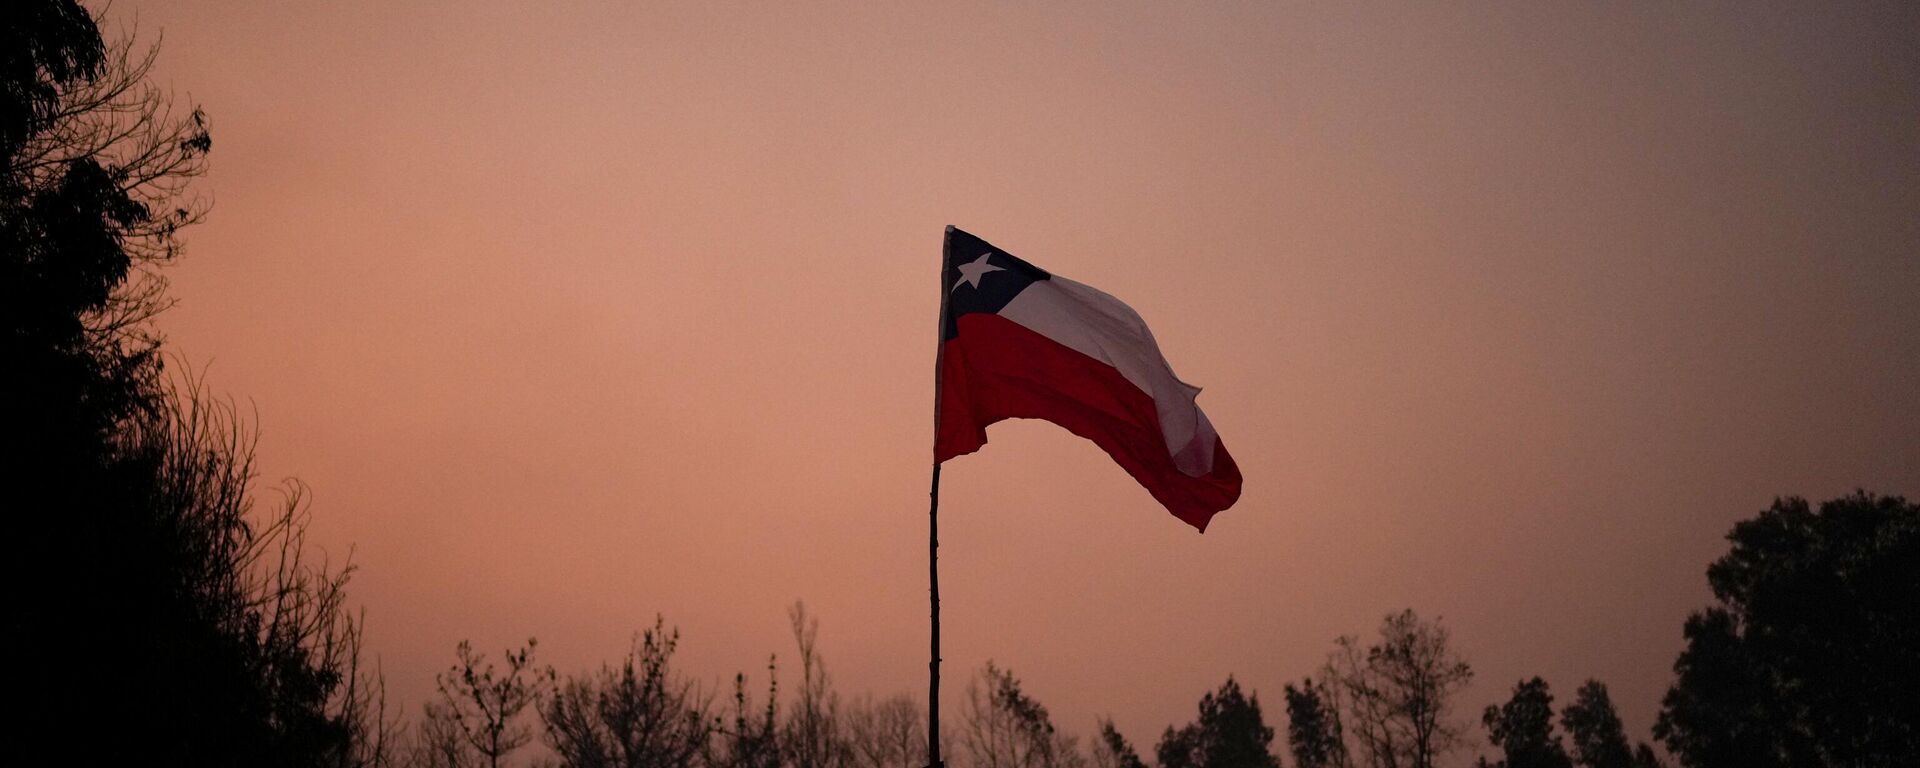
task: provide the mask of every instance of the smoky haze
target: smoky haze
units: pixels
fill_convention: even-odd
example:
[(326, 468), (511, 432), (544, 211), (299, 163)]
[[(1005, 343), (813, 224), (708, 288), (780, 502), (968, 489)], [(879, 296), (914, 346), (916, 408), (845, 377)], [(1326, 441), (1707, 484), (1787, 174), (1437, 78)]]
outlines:
[(1139, 309), (1241, 463), (1246, 494), (1201, 537), (1165, 513), (1098, 449), (1042, 422), (1001, 423), (985, 449), (946, 466), (942, 504), (943, 652), (954, 679), (994, 658), (1078, 733), (1109, 713), (1137, 742), (1190, 719), (1194, 699), (1231, 673), (1277, 712), (1281, 685), (1315, 670), (1341, 634), (1365, 634), (1402, 606), (1443, 618), (1478, 675), (1458, 700), (1466, 718), (1536, 673), (1566, 696), (1586, 677), (1606, 679), (1631, 735), (1646, 739), (1691, 610), (1709, 601), (1703, 574), (1731, 524), (1786, 494), (1920, 493), (1920, 325), (1912, 317), (1920, 276), (1920, 17), (1912, 5), (1610, 7), (1164, 4), (801, 7), (597, 2), (281, 4), (122, 0), (113, 11), (166, 36), (158, 73), (208, 109), (219, 141), (204, 188), (218, 203), (173, 277), (170, 347), (259, 409), (263, 473), (299, 476), (316, 491), (312, 538), (361, 567), (352, 584), (395, 701), (417, 709), (461, 638), (491, 652), (537, 634), (543, 661), (568, 671), (617, 657), (658, 612), (685, 630), (681, 668), (715, 681), (788, 649), (785, 606), (802, 597), (821, 621), (820, 645), (843, 691), (923, 691), (926, 647), (925, 531), (940, 233), (952, 223)]

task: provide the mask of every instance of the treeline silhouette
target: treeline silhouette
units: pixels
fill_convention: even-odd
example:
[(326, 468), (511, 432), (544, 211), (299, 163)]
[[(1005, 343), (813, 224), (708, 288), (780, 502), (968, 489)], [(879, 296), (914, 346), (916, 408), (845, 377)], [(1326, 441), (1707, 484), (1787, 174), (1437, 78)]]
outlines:
[[(790, 616), (795, 645), (785, 696), (775, 658), (761, 683), (737, 674), (730, 688), (701, 686), (671, 667), (680, 636), (661, 619), (639, 633), (625, 657), (590, 673), (566, 674), (539, 664), (532, 641), (493, 660), (463, 642), (417, 717), (387, 711), (381, 676), (362, 665), (361, 618), (345, 601), (351, 565), (312, 560), (303, 538), (310, 512), (298, 481), (261, 491), (253, 466), (254, 433), (231, 402), (207, 394), (192, 374), (168, 374), (152, 319), (169, 305), (162, 269), (182, 253), (181, 232), (207, 212), (190, 190), (213, 145), (206, 116), (148, 82), (158, 48), (101, 34), (100, 19), (74, 0), (0, 2), (0, 483), (0, 507), (11, 526), (3, 641), (17, 703), (4, 718), (6, 762), (19, 765), (402, 766), (555, 765), (684, 768), (873, 768), (922, 765), (927, 737), (923, 704), (910, 696), (843, 698), (816, 644), (817, 622), (797, 603)], [(1731, 531), (1729, 551), (1707, 569), (1716, 603), (1686, 618), (1682, 651), (1652, 734), (1685, 767), (1920, 765), (1920, 506), (1862, 491), (1818, 505), (1787, 497)], [(1452, 648), (1446, 627), (1405, 610), (1385, 617), (1373, 639), (1338, 638), (1323, 665), (1285, 688), (1285, 736), (1276, 735), (1256, 695), (1231, 676), (1200, 698), (1193, 721), (1161, 732), (1149, 756), (1158, 768), (1425, 768), (1458, 758), (1480, 742), (1454, 708), (1473, 670)], [(1013, 672), (990, 663), (970, 675), (962, 710), (941, 735), (954, 768), (1144, 768), (1149, 762), (1109, 720), (1087, 741), (1063, 728)], [(1484, 708), (1480, 720), (1496, 766), (1647, 768), (1662, 759), (1648, 743), (1631, 744), (1604, 684), (1588, 679), (1558, 711), (1546, 680), (1519, 680), (1509, 700)]]
[[(783, 701), (778, 694), (778, 664), (769, 661), (765, 694), (755, 697), (744, 674), (736, 675), (730, 691), (711, 691), (671, 668), (680, 635), (661, 619), (638, 635), (626, 657), (591, 674), (565, 675), (535, 662), (535, 641), (507, 652), (498, 666), (460, 643), (455, 663), (437, 677), (438, 696), (380, 759), (417, 768), (552, 764), (582, 768), (641, 766), (672, 768), (909, 768), (926, 764), (925, 707), (910, 694), (846, 699), (837, 691), (816, 643), (817, 621), (797, 602), (790, 611), (799, 688)], [(1164, 730), (1151, 753), (1158, 768), (1281, 768), (1283, 753), (1299, 768), (1434, 766), (1469, 741), (1451, 714), (1455, 694), (1472, 677), (1470, 666), (1451, 650), (1447, 629), (1408, 610), (1386, 616), (1373, 642), (1341, 637), (1318, 674), (1286, 687), (1286, 732), (1280, 744), (1257, 697), (1231, 676), (1200, 698), (1194, 721)], [(989, 662), (968, 678), (958, 721), (942, 724), (947, 763), (968, 768), (1145, 768), (1149, 764), (1109, 719), (1097, 721), (1097, 737), (1086, 742), (1057, 726), (1051, 714), (1012, 671)], [(1631, 745), (1603, 683), (1589, 680), (1558, 720), (1573, 740), (1571, 752), (1561, 743), (1544, 681), (1524, 681), (1508, 704), (1488, 707), (1483, 722), (1504, 759), (1479, 765), (1644, 768), (1663, 765), (1649, 744)]]
[(377, 677), (361, 673), (359, 620), (343, 604), (347, 568), (307, 560), (303, 488), (291, 483), (262, 508), (253, 489), (253, 436), (230, 403), (206, 396), (191, 377), (164, 374), (159, 337), (149, 321), (168, 305), (161, 269), (180, 255), (180, 233), (207, 210), (188, 190), (213, 145), (205, 116), (148, 82), (157, 51), (128, 35), (108, 42), (91, 12), (71, 0), (12, 0), (0, 4), (0, 381), (0, 503), (9, 527), (4, 647), (15, 704), (1, 720), (8, 764), (339, 765), (362, 763), (375, 752), (362, 725), (379, 699)]
[[(1858, 492), (1813, 507), (1800, 498), (1786, 498), (1732, 529), (1730, 550), (1707, 570), (1718, 603), (1686, 619), (1684, 650), (1652, 731), (1682, 766), (1894, 766), (1915, 764), (1920, 636), (1920, 504)], [(752, 698), (744, 675), (736, 676), (729, 704), (671, 670), (679, 634), (657, 619), (620, 663), (580, 677), (536, 668), (531, 640), (495, 669), (463, 643), (418, 726), (392, 756), (396, 764), (436, 768), (505, 764), (538, 735), (562, 766), (670, 766), (674, 768), (911, 768), (925, 763), (926, 729), (923, 705), (908, 694), (845, 701), (835, 690), (816, 642), (817, 624), (797, 602), (790, 612), (800, 688), (783, 703), (776, 693), (777, 665), (769, 663), (766, 695)], [(1158, 768), (1358, 768), (1432, 768), (1477, 745), (1474, 732), (1454, 714), (1458, 691), (1474, 677), (1440, 620), (1426, 621), (1409, 609), (1385, 616), (1373, 638), (1340, 637), (1317, 672), (1285, 687), (1285, 734), (1278, 739), (1257, 697), (1232, 676), (1200, 698), (1193, 721), (1164, 730), (1151, 752)], [(1097, 722), (1097, 737), (1087, 742), (1057, 726), (1047, 708), (1008, 670), (989, 662), (968, 680), (961, 714), (940, 736), (956, 768), (1145, 768), (1149, 763), (1109, 719)], [(1482, 709), (1480, 723), (1494, 756), (1475, 760), (1480, 768), (1658, 768), (1666, 764), (1651, 744), (1631, 741), (1604, 682), (1583, 680), (1570, 702), (1556, 711), (1549, 683), (1536, 676), (1516, 683), (1508, 700)]]

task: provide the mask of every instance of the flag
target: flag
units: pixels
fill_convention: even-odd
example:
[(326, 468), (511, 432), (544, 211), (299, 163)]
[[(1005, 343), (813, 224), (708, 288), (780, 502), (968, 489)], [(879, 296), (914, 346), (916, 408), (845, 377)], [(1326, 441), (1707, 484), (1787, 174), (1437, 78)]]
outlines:
[(947, 228), (942, 284), (941, 343), (937, 366), (935, 463), (973, 452), (987, 443), (986, 427), (1007, 418), (1034, 418), (1052, 422), (1101, 447), (1173, 515), (1203, 532), (1212, 516), (1237, 501), (1243, 484), (1239, 470), (1195, 399), (1201, 390), (1178, 379), (1140, 316), (1122, 302), (1089, 286), (1052, 274), (955, 227)]

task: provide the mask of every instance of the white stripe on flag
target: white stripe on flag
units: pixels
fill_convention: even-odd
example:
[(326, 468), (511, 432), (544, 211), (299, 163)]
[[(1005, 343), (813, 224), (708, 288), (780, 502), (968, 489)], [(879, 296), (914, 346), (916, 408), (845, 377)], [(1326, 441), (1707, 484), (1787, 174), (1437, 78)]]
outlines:
[(1060, 344), (1116, 368), (1125, 379), (1153, 398), (1169, 454), (1182, 473), (1198, 478), (1211, 472), (1217, 435), (1195, 400), (1201, 389), (1179, 380), (1158, 348), (1152, 334), (1138, 314), (1121, 301), (1092, 287), (1055, 275), (1051, 279), (1038, 281), (1023, 290), (997, 314)]

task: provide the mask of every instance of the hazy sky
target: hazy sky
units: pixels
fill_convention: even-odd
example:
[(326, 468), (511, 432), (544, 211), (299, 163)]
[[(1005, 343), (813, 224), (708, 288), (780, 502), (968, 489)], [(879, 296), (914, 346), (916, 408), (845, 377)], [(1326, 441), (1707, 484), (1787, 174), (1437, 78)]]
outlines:
[(1371, 634), (1383, 614), (1405, 607), (1442, 618), (1479, 675), (1457, 712), (1467, 722), (1524, 676), (1545, 675), (1564, 702), (1589, 675), (1609, 682), (1631, 733), (1644, 739), (1726, 530), (1782, 494), (1827, 499), (1855, 488), (1920, 495), (1920, 6), (1708, 4), (1018, 4), (290, 3), (119, 0), (113, 17), (165, 35), (159, 78), (211, 114), (213, 213), (172, 275), (178, 307), (161, 320), (174, 352), (259, 415), (263, 473), (312, 485), (316, 541), (362, 567), (351, 585), (394, 698), (415, 712), (462, 637), (491, 650), (537, 635), (542, 658), (569, 672), (614, 659), (657, 612), (683, 628), (682, 669), (713, 682), (791, 655), (783, 609), (804, 598), (822, 620), (821, 647), (843, 692), (925, 692), (925, 504), (942, 227), (954, 223), (1051, 270), (1120, 296), (1145, 316), (1245, 471), (1245, 496), (1202, 536), (1166, 513), (1095, 447), (1043, 422), (1006, 423), (944, 473), (942, 575), (947, 673), (956, 682), (990, 658), (1014, 670), (1065, 727), (1085, 734), (1107, 713), (1144, 749), (1233, 673), (1284, 723), (1280, 686), (1315, 670), (1340, 634)]

